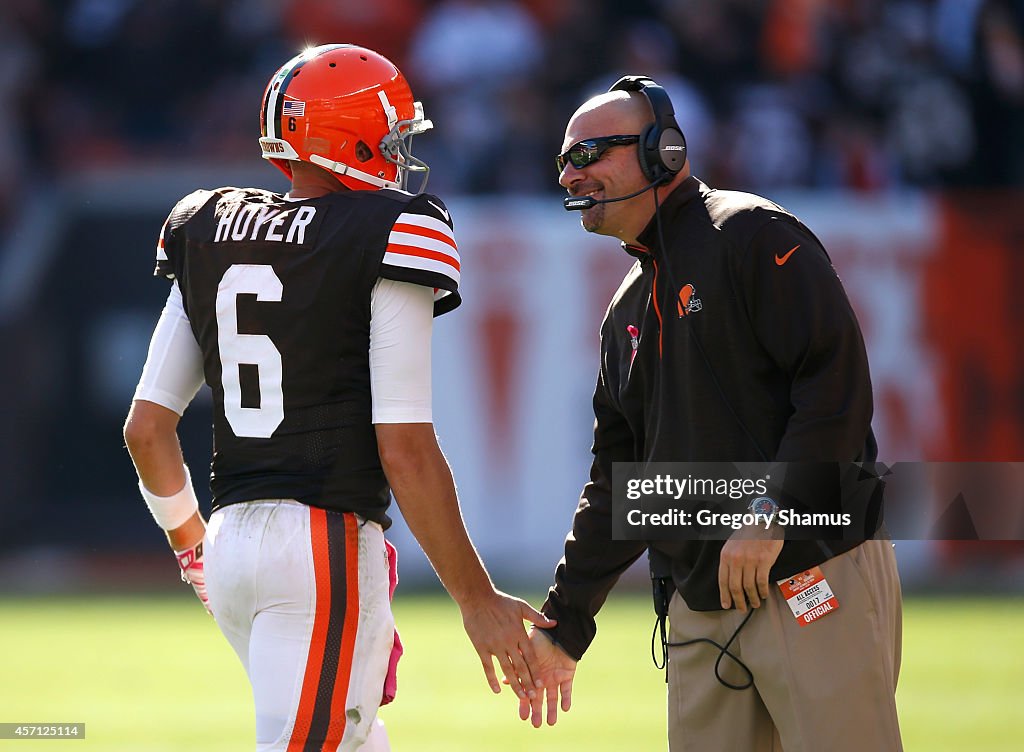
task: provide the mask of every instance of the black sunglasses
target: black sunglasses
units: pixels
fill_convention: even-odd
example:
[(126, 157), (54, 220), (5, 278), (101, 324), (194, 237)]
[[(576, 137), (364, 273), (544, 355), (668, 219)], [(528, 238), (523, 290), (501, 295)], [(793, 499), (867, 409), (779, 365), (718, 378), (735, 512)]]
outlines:
[(567, 150), (556, 157), (556, 163), (559, 174), (563, 171), (567, 163), (571, 162), (576, 169), (581, 169), (601, 159), (608, 149), (615, 146), (635, 144), (639, 142), (639, 135), (613, 135), (582, 140), (574, 144)]

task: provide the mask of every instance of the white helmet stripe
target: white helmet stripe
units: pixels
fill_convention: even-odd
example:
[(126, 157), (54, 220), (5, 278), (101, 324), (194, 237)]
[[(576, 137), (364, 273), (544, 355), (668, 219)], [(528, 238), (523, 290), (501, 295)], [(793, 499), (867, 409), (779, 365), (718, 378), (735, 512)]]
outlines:
[(281, 134), (278, 131), (279, 118), (278, 114), (280, 98), (282, 93), (282, 85), (296, 67), (306, 59), (304, 52), (293, 58), (280, 68), (277, 74), (269, 85), (269, 96), (266, 108), (266, 137), (271, 138), (280, 138)]

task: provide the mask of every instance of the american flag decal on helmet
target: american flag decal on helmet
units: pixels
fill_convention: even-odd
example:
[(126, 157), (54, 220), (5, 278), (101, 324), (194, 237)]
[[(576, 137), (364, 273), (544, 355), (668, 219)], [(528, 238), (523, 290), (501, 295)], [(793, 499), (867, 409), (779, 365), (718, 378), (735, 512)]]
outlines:
[(292, 100), (284, 101), (282, 111), (283, 116), (303, 117), (305, 113), (305, 102)]
[(415, 269), (442, 274), (454, 281), (458, 285), (460, 277), (460, 259), (453, 231), (444, 221), (428, 216), (404, 211), (398, 218), (391, 231), (383, 260), (384, 264)]

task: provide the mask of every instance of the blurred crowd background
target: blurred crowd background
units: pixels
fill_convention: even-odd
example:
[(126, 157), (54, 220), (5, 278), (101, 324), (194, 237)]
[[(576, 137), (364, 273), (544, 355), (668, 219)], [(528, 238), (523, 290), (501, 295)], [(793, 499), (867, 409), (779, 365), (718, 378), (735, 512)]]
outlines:
[(438, 165), (432, 187), (441, 193), (536, 193), (556, 190), (548, 156), (557, 152), (566, 119), (585, 96), (600, 91), (625, 72), (649, 74), (668, 89), (689, 142), (696, 173), (711, 183), (760, 191), (802, 187), (880, 191), (902, 186), (1020, 185), (1024, 171), (1024, 0), (440, 0), (3, 0), (0, 17), (0, 227), (8, 227), (20, 193), (61, 173), (83, 166), (187, 159), (238, 161), (257, 156), (255, 103), (272, 70), (304, 45), (349, 40), (377, 49), (400, 65), (437, 128), (417, 149)]
[[(459, 481), (468, 522), (487, 560), (509, 576), (549, 577), (588, 467), (597, 322), (630, 260), (605, 238), (586, 235), (561, 208), (553, 163), (567, 119), (581, 102), (627, 73), (646, 73), (668, 89), (697, 175), (714, 186), (760, 192), (796, 211), (825, 241), (865, 330), (875, 392), (875, 424), (884, 460), (1005, 461), (1016, 493), (975, 493), (1006, 505), (980, 537), (1017, 539), (970, 550), (1004, 554), (1016, 588), (1024, 577), (1024, 336), (1024, 310), (1018, 289), (1024, 262), (1024, 0), (0, 0), (0, 353), (0, 549), (27, 552), (32, 567), (0, 562), (0, 580), (31, 589), (24, 572), (50, 569), (47, 588), (88, 570), (63, 552), (149, 551), (159, 555), (158, 577), (166, 579), (166, 551), (139, 498), (119, 433), (167, 287), (151, 280), (153, 239), (173, 202), (194, 188), (239, 183), (283, 189), (282, 177), (258, 158), (258, 108), (264, 85), (276, 68), (306, 45), (348, 41), (377, 49), (399, 64), (436, 127), (413, 147), (433, 167), (429, 186), (452, 206), (465, 262), (463, 309), (438, 323), (434, 350), (435, 415)], [(210, 457), (208, 399), (203, 392), (180, 426), (191, 467), (204, 467)], [(395, 527), (406, 570), (429, 572), (412, 542)], [(920, 567), (936, 583), (950, 580), (927, 546)]]

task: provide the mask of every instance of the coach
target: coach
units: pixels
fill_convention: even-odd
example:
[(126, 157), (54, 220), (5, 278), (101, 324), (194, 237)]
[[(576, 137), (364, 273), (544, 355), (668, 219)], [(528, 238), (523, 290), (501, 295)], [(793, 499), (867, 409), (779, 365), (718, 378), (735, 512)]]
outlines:
[[(665, 91), (647, 77), (623, 78), (608, 92), (586, 102), (569, 121), (558, 165), (567, 209), (578, 209), (585, 230), (619, 238), (625, 251), (637, 259), (614, 296), (602, 326), (600, 371), (593, 402), (595, 414), (594, 459), (543, 613), (558, 620), (557, 628), (532, 632), (546, 689), (548, 724), (556, 722), (559, 694), (562, 710), (569, 710), (574, 669), (596, 634), (595, 616), (620, 574), (649, 548), (665, 563), (670, 587), (668, 657), (670, 750), (902, 750), (895, 701), (901, 641), (901, 592), (891, 544), (885, 541), (784, 541), (780, 530), (743, 529), (727, 541), (641, 542), (612, 540), (611, 466), (616, 462), (721, 461), (874, 461), (878, 450), (871, 430), (872, 394), (864, 344), (855, 315), (821, 242), (797, 218), (772, 202), (753, 195), (712, 189), (691, 175), (684, 139)], [(793, 583), (823, 583), (835, 600), (806, 619), (787, 601)], [(520, 703), (520, 715), (541, 726), (542, 698)]]

